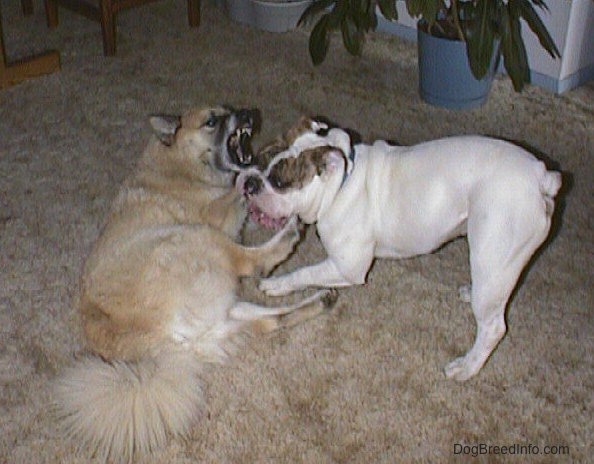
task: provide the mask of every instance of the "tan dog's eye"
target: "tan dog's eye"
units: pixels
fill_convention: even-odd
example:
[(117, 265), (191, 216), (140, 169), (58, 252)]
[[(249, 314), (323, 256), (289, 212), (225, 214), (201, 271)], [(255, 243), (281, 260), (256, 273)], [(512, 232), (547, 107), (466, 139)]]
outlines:
[(204, 125), (208, 128), (215, 128), (218, 122), (218, 119), (213, 113), (205, 123)]

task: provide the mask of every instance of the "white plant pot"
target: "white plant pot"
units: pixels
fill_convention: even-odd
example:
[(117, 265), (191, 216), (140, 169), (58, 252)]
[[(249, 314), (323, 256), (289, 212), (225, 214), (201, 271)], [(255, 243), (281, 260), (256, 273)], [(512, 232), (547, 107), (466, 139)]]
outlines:
[(224, 0), (225, 8), (230, 18), (235, 21), (255, 27), (259, 29), (271, 32), (285, 32), (296, 28), (299, 19), (305, 10), (312, 2), (312, 0)]
[(223, 2), (224, 8), (227, 13), (228, 17), (234, 21), (251, 26), (253, 26), (255, 22), (253, 3), (251, 0), (224, 0)]

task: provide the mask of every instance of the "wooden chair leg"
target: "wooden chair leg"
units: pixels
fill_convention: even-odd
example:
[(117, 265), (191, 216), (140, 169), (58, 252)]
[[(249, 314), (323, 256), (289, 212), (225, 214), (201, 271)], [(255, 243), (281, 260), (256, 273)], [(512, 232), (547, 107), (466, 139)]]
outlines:
[(188, 0), (188, 15), (189, 23), (190, 27), (198, 27), (200, 24), (200, 12), (201, 0)]
[(23, 14), (27, 16), (33, 14), (33, 5), (32, 0), (21, 0), (22, 10), (23, 10)]
[(50, 29), (55, 29), (58, 25), (58, 5), (57, 0), (44, 0), (46, 14), (46, 18), (47, 24)]
[(26, 58), (10, 63), (8, 62), (4, 45), (2, 26), (2, 16), (0, 11), (0, 89), (20, 83), (24, 80), (55, 72), (60, 69), (60, 58), (59, 53), (54, 51)]
[[(63, 6), (96, 21), (98, 18), (101, 24), (104, 54), (107, 56), (112, 56), (116, 54), (116, 16), (118, 11), (122, 9), (127, 9), (143, 3), (143, 0), (99, 0), (99, 8), (84, 2), (78, 2), (74, 0), (62, 0)], [(61, 0), (44, 0), (48, 27), (53, 29), (58, 26), (58, 5)], [(188, 20), (191, 27), (198, 27), (200, 24), (200, 12), (201, 0), (187, 0), (188, 10)], [(31, 3), (33, 0), (21, 0), (24, 8), (26, 3)], [(152, 0), (144, 0), (147, 3)]]
[(100, 18), (102, 31), (104, 54), (107, 56), (113, 56), (116, 52), (116, 33), (115, 12), (112, 4), (112, 0), (100, 0)]

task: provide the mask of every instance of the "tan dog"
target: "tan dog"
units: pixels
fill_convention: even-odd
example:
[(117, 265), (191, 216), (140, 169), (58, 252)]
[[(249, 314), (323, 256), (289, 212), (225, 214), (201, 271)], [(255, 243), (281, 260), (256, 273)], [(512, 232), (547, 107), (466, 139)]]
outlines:
[(102, 460), (131, 461), (136, 455), (150, 452), (166, 444), (167, 436), (186, 435), (202, 404), (199, 376), (205, 363), (224, 361), (233, 347), (235, 335), (247, 332), (267, 332), (316, 315), (335, 303), (336, 292), (323, 291), (295, 306), (268, 308), (237, 300), (236, 291), (240, 277), (269, 272), (290, 254), (300, 235), (294, 220), (261, 247), (244, 247), (235, 242), (246, 215), (242, 197), (233, 190), (233, 164), (248, 158), (253, 115), (250, 111), (219, 108), (190, 111), (182, 117), (155, 117), (150, 120), (158, 136), (151, 140), (135, 172), (125, 183), (115, 201), (103, 232), (87, 261), (82, 279), (81, 312), (84, 331), (92, 353), (67, 370), (57, 384), (56, 405), (70, 436)]

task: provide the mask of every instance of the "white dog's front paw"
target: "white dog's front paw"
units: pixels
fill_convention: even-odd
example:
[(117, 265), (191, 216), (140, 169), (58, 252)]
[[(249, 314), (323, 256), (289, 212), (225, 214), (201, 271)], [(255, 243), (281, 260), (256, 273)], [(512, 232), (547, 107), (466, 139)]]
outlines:
[(286, 283), (286, 280), (281, 277), (271, 277), (267, 278), (261, 279), (258, 288), (268, 296), (284, 296), (290, 294), (295, 290), (291, 286)]
[(445, 366), (444, 371), (446, 377), (460, 382), (464, 382), (472, 377), (477, 373), (479, 369), (474, 368), (473, 366), (469, 366), (469, 363), (466, 357), (459, 357)]

